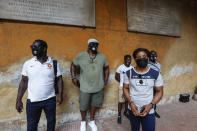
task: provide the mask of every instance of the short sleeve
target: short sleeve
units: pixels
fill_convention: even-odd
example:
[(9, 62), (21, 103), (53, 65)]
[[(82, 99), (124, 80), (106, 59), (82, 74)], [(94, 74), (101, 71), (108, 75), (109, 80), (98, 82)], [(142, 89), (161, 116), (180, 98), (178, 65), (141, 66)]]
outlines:
[(121, 72), (121, 66), (119, 66), (116, 71), (116, 72), (120, 74)]
[(155, 81), (155, 87), (163, 86), (163, 80), (161, 74), (159, 72), (159, 75), (157, 79)]
[(57, 63), (57, 76), (58, 78), (61, 74), (62, 75), (60, 68), (60, 66), (58, 62)]
[(26, 61), (23, 65), (22, 72), (20, 73), (24, 76), (28, 76), (27, 69), (27, 63)]
[(129, 79), (127, 75), (126, 74), (125, 72), (123, 75), (123, 83), (125, 84), (129, 84)]

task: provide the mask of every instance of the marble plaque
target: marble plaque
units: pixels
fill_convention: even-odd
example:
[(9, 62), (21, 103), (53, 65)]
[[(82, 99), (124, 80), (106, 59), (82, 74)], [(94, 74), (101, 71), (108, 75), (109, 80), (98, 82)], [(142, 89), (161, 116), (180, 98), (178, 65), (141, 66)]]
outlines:
[(27, 21), (36, 22), (40, 22), (53, 23), (70, 25), (83, 26), (91, 27), (95, 27), (95, 0), (0, 0), (0, 18), (2, 19), (15, 20)]
[(180, 8), (180, 4), (177, 2), (173, 0), (127, 0), (127, 25), (128, 31), (140, 32), (145, 33), (156, 34), (163, 35), (180, 37), (181, 35), (181, 23)]

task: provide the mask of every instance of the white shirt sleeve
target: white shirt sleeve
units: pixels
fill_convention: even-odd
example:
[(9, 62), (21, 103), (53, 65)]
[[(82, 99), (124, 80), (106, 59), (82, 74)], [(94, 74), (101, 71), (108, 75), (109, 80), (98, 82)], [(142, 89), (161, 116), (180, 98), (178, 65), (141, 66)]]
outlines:
[(119, 66), (116, 71), (116, 72), (120, 74), (121, 72), (121, 66)]
[(123, 83), (125, 84), (129, 84), (129, 79), (127, 75), (126, 74), (125, 72), (124, 74)]
[(159, 64), (159, 69), (161, 74), (161, 64)]
[(120, 73), (120, 85), (118, 86), (123, 87), (124, 74), (122, 73)]
[(26, 61), (23, 65), (22, 72), (20, 73), (24, 76), (28, 76), (27, 71), (27, 63)]
[(59, 64), (57, 61), (57, 76), (58, 78), (61, 74), (62, 75)]
[(157, 79), (155, 81), (155, 87), (163, 86), (163, 80), (161, 74), (159, 72), (159, 75)]

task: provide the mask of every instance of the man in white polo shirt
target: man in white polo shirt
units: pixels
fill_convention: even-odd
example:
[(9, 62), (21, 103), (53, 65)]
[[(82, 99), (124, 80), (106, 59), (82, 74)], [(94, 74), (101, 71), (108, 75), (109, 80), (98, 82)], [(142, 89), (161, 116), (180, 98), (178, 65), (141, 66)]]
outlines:
[[(22, 73), (22, 78), (20, 82), (17, 97), (16, 104), (16, 108), (19, 113), (23, 112), (23, 107), (22, 98), (27, 88), (28, 90), (28, 96), (26, 105), (27, 123), (27, 131), (37, 131), (37, 129), (42, 110), (43, 109), (45, 113), (47, 120), (47, 131), (54, 131), (55, 129), (56, 117), (56, 97), (54, 85), (55, 85), (55, 77), (53, 64), (53, 60), (48, 56), (47, 55), (47, 44), (45, 41), (41, 40), (35, 40), (33, 44), (31, 46), (32, 53), (34, 57), (26, 61), (23, 66)], [(58, 104), (62, 103), (63, 84), (62, 77), (60, 70), (58, 62), (57, 64), (57, 73), (56, 75), (58, 91), (59, 92), (58, 99)]]

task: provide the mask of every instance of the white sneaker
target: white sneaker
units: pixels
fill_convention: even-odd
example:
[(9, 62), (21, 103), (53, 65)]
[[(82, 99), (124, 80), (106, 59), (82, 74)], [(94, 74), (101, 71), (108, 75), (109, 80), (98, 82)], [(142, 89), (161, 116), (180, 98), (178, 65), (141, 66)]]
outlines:
[(92, 121), (91, 121), (87, 124), (91, 127), (92, 131), (97, 131), (97, 127), (94, 120)]
[(81, 121), (80, 130), (81, 131), (86, 131), (86, 121)]

